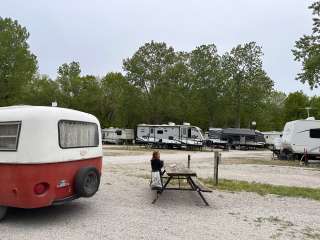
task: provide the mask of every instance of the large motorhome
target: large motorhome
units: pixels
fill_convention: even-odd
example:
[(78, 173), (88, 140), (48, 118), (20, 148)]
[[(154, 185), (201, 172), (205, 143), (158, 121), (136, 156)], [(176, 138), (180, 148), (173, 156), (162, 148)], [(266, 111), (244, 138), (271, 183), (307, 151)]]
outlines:
[(196, 126), (192, 126), (188, 123), (184, 123), (183, 125), (176, 125), (173, 123), (169, 123), (167, 124), (158, 125), (140, 124), (137, 127), (137, 133), (136, 142), (143, 144), (149, 144), (157, 147), (174, 148), (202, 147), (204, 139), (202, 132), (200, 128)]
[(102, 129), (102, 141), (104, 144), (108, 143), (117, 144), (121, 144), (128, 143), (132, 144), (134, 140), (134, 130), (132, 129), (128, 129), (116, 128), (110, 127), (112, 128), (108, 128)]
[(305, 155), (310, 159), (316, 158), (320, 157), (320, 120), (316, 120), (313, 118), (309, 118), (305, 120), (297, 120), (286, 123), (283, 131), (281, 147), (281, 155), (290, 159), (302, 159)]

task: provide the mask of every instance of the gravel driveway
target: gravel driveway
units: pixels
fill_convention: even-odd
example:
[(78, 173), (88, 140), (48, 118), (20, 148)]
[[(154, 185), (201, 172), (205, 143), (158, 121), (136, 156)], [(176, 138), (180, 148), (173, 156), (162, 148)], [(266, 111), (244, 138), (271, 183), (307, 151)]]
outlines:
[(154, 196), (148, 186), (148, 180), (138, 177), (132, 177), (117, 173), (110, 173), (107, 166), (102, 182), (101, 190), (91, 199), (80, 199), (67, 205), (31, 210), (11, 209), (6, 220), (0, 224), (0, 240), (33, 239), (125, 239), (257, 239), (320, 239), (320, 202), (303, 199), (291, 198), (281, 198), (271, 195), (263, 197), (253, 193), (232, 193), (215, 191), (205, 195), (211, 206), (206, 208), (197, 194), (190, 192), (165, 192), (153, 206), (151, 202)]
[[(39, 239), (43, 240), (78, 239), (179, 239), (279, 239), (320, 239), (320, 202), (298, 198), (285, 198), (272, 195), (260, 196), (254, 193), (234, 193), (219, 191), (204, 194), (211, 206), (206, 208), (197, 194), (193, 192), (164, 192), (155, 205), (151, 204), (155, 194), (149, 189), (148, 180), (143, 177), (149, 175), (149, 153), (143, 154), (132, 156), (106, 157), (100, 191), (93, 198), (85, 199), (80, 199), (65, 205), (32, 210), (10, 209), (8, 216), (0, 225), (0, 240)], [(241, 179), (273, 182), (273, 176), (277, 176), (279, 183), (285, 183), (289, 185), (302, 179), (305, 185), (313, 185), (319, 177), (318, 172), (305, 169), (286, 167), (237, 164), (235, 165), (221, 165), (221, 174), (225, 177), (235, 177)], [(192, 167), (196, 168), (201, 176), (210, 173), (211, 169), (204, 170), (211, 164), (212, 153), (192, 153)], [(185, 163), (186, 153), (167, 153), (162, 155), (167, 163)], [(296, 180), (292, 180), (292, 176), (297, 176)], [(264, 152), (261, 157), (266, 157)]]

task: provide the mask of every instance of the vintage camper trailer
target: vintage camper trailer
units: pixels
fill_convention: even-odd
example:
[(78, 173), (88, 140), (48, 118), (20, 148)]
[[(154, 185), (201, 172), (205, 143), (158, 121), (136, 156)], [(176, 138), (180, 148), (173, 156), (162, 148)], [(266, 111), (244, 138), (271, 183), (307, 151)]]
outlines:
[(119, 144), (132, 144), (134, 140), (134, 130), (132, 129), (115, 128), (111, 127), (112, 128), (108, 128), (102, 129), (102, 142), (106, 144), (106, 143)]
[(200, 147), (203, 145), (204, 139), (202, 132), (200, 128), (195, 126), (191, 126), (189, 123), (185, 123), (182, 125), (176, 125), (173, 123), (169, 123), (167, 124), (157, 125), (139, 124), (137, 127), (137, 133), (136, 142), (143, 144), (148, 144), (152, 145), (156, 147), (173, 148), (196, 147)]
[(289, 159), (301, 159), (305, 156), (311, 159), (320, 157), (320, 120), (316, 120), (313, 118), (309, 118), (305, 120), (297, 120), (286, 123), (283, 132), (281, 146), (281, 157), (285, 156)]
[(7, 207), (28, 208), (37, 208), (66, 202), (81, 197), (91, 197), (96, 193), (99, 187), (102, 163), (102, 149), (100, 124), (95, 116), (78, 111), (68, 109), (52, 107), (22, 106), (0, 107), (0, 220), (4, 217)]

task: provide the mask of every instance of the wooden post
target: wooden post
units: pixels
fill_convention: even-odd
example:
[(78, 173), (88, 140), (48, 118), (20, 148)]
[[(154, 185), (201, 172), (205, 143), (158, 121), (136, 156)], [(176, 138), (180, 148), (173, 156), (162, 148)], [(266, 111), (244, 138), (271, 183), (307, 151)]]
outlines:
[(218, 169), (221, 155), (222, 154), (217, 151), (215, 151), (214, 154), (214, 173), (213, 177), (214, 185), (218, 185)]
[(190, 154), (188, 154), (188, 162), (187, 167), (190, 168), (190, 164), (191, 158)]

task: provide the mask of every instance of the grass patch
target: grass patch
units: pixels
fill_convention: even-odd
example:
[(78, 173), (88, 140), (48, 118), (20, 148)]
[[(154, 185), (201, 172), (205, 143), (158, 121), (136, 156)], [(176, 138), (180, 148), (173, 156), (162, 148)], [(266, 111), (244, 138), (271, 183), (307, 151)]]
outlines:
[(265, 184), (252, 182), (252, 183), (245, 181), (238, 181), (234, 180), (220, 179), (218, 186), (213, 186), (213, 180), (208, 178), (209, 179), (200, 179), (203, 183), (210, 187), (214, 189), (235, 192), (239, 192), (243, 191), (248, 192), (254, 192), (259, 194), (263, 196), (269, 194), (274, 194), (279, 196), (290, 197), (297, 197), (311, 199), (320, 201), (320, 189), (307, 188), (301, 187), (296, 187), (284, 186)]

